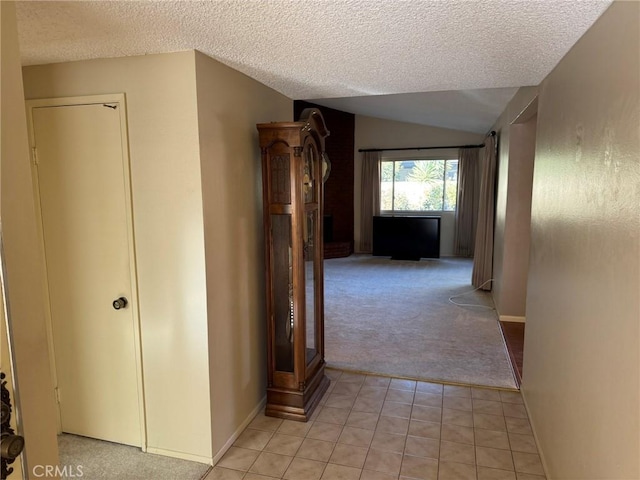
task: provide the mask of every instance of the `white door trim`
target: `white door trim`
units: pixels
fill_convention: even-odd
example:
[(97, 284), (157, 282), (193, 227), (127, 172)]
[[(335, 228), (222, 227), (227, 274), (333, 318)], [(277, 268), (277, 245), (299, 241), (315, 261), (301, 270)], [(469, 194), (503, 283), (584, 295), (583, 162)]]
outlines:
[[(133, 218), (131, 176), (128, 135), (126, 103), (125, 93), (115, 94), (28, 100), (26, 102), (30, 150), (32, 159), (31, 168), (35, 199), (36, 215), (39, 221), (37, 226), (41, 252), (45, 261), (45, 268), (43, 281), (45, 300), (45, 312), (51, 370), (54, 387), (58, 385), (55, 362), (52, 319), (46, 268), (46, 259), (38, 178), (35, 166), (37, 162), (37, 154), (35, 146), (35, 134), (33, 126), (33, 109), (41, 107), (55, 107), (102, 104), (118, 104), (121, 131), (123, 168), (125, 185), (125, 195), (127, 230), (130, 264), (131, 292), (131, 303), (134, 326), (134, 331), (136, 366), (136, 374), (138, 390), (138, 407), (139, 411), (141, 448), (143, 452), (147, 451), (145, 404), (143, 377), (141, 338), (137, 275), (137, 266)], [(58, 407), (58, 433), (62, 432), (60, 411)]]

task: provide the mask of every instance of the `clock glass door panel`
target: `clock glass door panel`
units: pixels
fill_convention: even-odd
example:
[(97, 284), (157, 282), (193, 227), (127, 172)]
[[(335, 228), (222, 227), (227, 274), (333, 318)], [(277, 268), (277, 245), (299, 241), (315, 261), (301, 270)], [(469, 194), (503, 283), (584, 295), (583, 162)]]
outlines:
[(293, 280), (291, 234), (291, 215), (271, 215), (272, 275), (274, 279), (272, 286), (272, 308), (274, 331), (275, 370), (286, 372), (293, 372), (294, 364), (294, 345), (293, 326), (294, 322), (293, 311)]
[(319, 157), (312, 142), (305, 144), (303, 157), (304, 165), (304, 208), (305, 212), (303, 242), (305, 279), (305, 298), (306, 364), (310, 364), (317, 354), (316, 335), (316, 313), (317, 307), (316, 303), (317, 297), (316, 285), (317, 263), (317, 212), (318, 206), (317, 202), (318, 194), (317, 190), (318, 182), (318, 163)]
[(304, 246), (305, 291), (306, 354), (306, 363), (309, 364), (313, 359), (317, 353), (315, 325), (316, 313), (316, 247), (316, 217), (317, 211), (313, 210), (306, 213), (306, 217), (307, 233)]

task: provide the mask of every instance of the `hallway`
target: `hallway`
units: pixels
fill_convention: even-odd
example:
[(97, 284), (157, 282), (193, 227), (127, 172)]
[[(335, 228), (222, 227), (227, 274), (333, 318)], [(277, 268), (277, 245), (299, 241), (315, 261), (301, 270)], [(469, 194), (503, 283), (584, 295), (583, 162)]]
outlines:
[(438, 384), (395, 378), (359, 374), (327, 369), (331, 384), (310, 422), (304, 423), (278, 419), (258, 414), (205, 479), (210, 480), (264, 480), (276, 478), (291, 480), (395, 480), (399, 479), (442, 480), (545, 480), (543, 470), (521, 395), (516, 391)]

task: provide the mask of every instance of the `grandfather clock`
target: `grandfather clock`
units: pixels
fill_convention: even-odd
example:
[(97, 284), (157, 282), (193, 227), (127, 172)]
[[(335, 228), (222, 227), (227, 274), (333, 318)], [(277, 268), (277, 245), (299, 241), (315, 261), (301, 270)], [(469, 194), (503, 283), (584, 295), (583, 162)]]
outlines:
[(302, 112), (300, 121), (257, 124), (262, 155), (266, 274), (268, 380), (266, 415), (306, 422), (330, 383), (324, 372), (323, 241), (323, 183), (328, 173), (328, 161), (324, 151), (324, 138), (330, 134), (318, 109), (307, 109)]

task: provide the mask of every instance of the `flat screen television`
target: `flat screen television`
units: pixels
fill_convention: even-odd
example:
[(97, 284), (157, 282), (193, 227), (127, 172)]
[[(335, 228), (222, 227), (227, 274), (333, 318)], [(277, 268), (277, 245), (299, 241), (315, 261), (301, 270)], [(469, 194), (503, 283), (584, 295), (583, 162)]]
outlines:
[(373, 256), (389, 256), (395, 259), (419, 260), (421, 258), (440, 258), (440, 225), (441, 217), (437, 216), (373, 216)]

